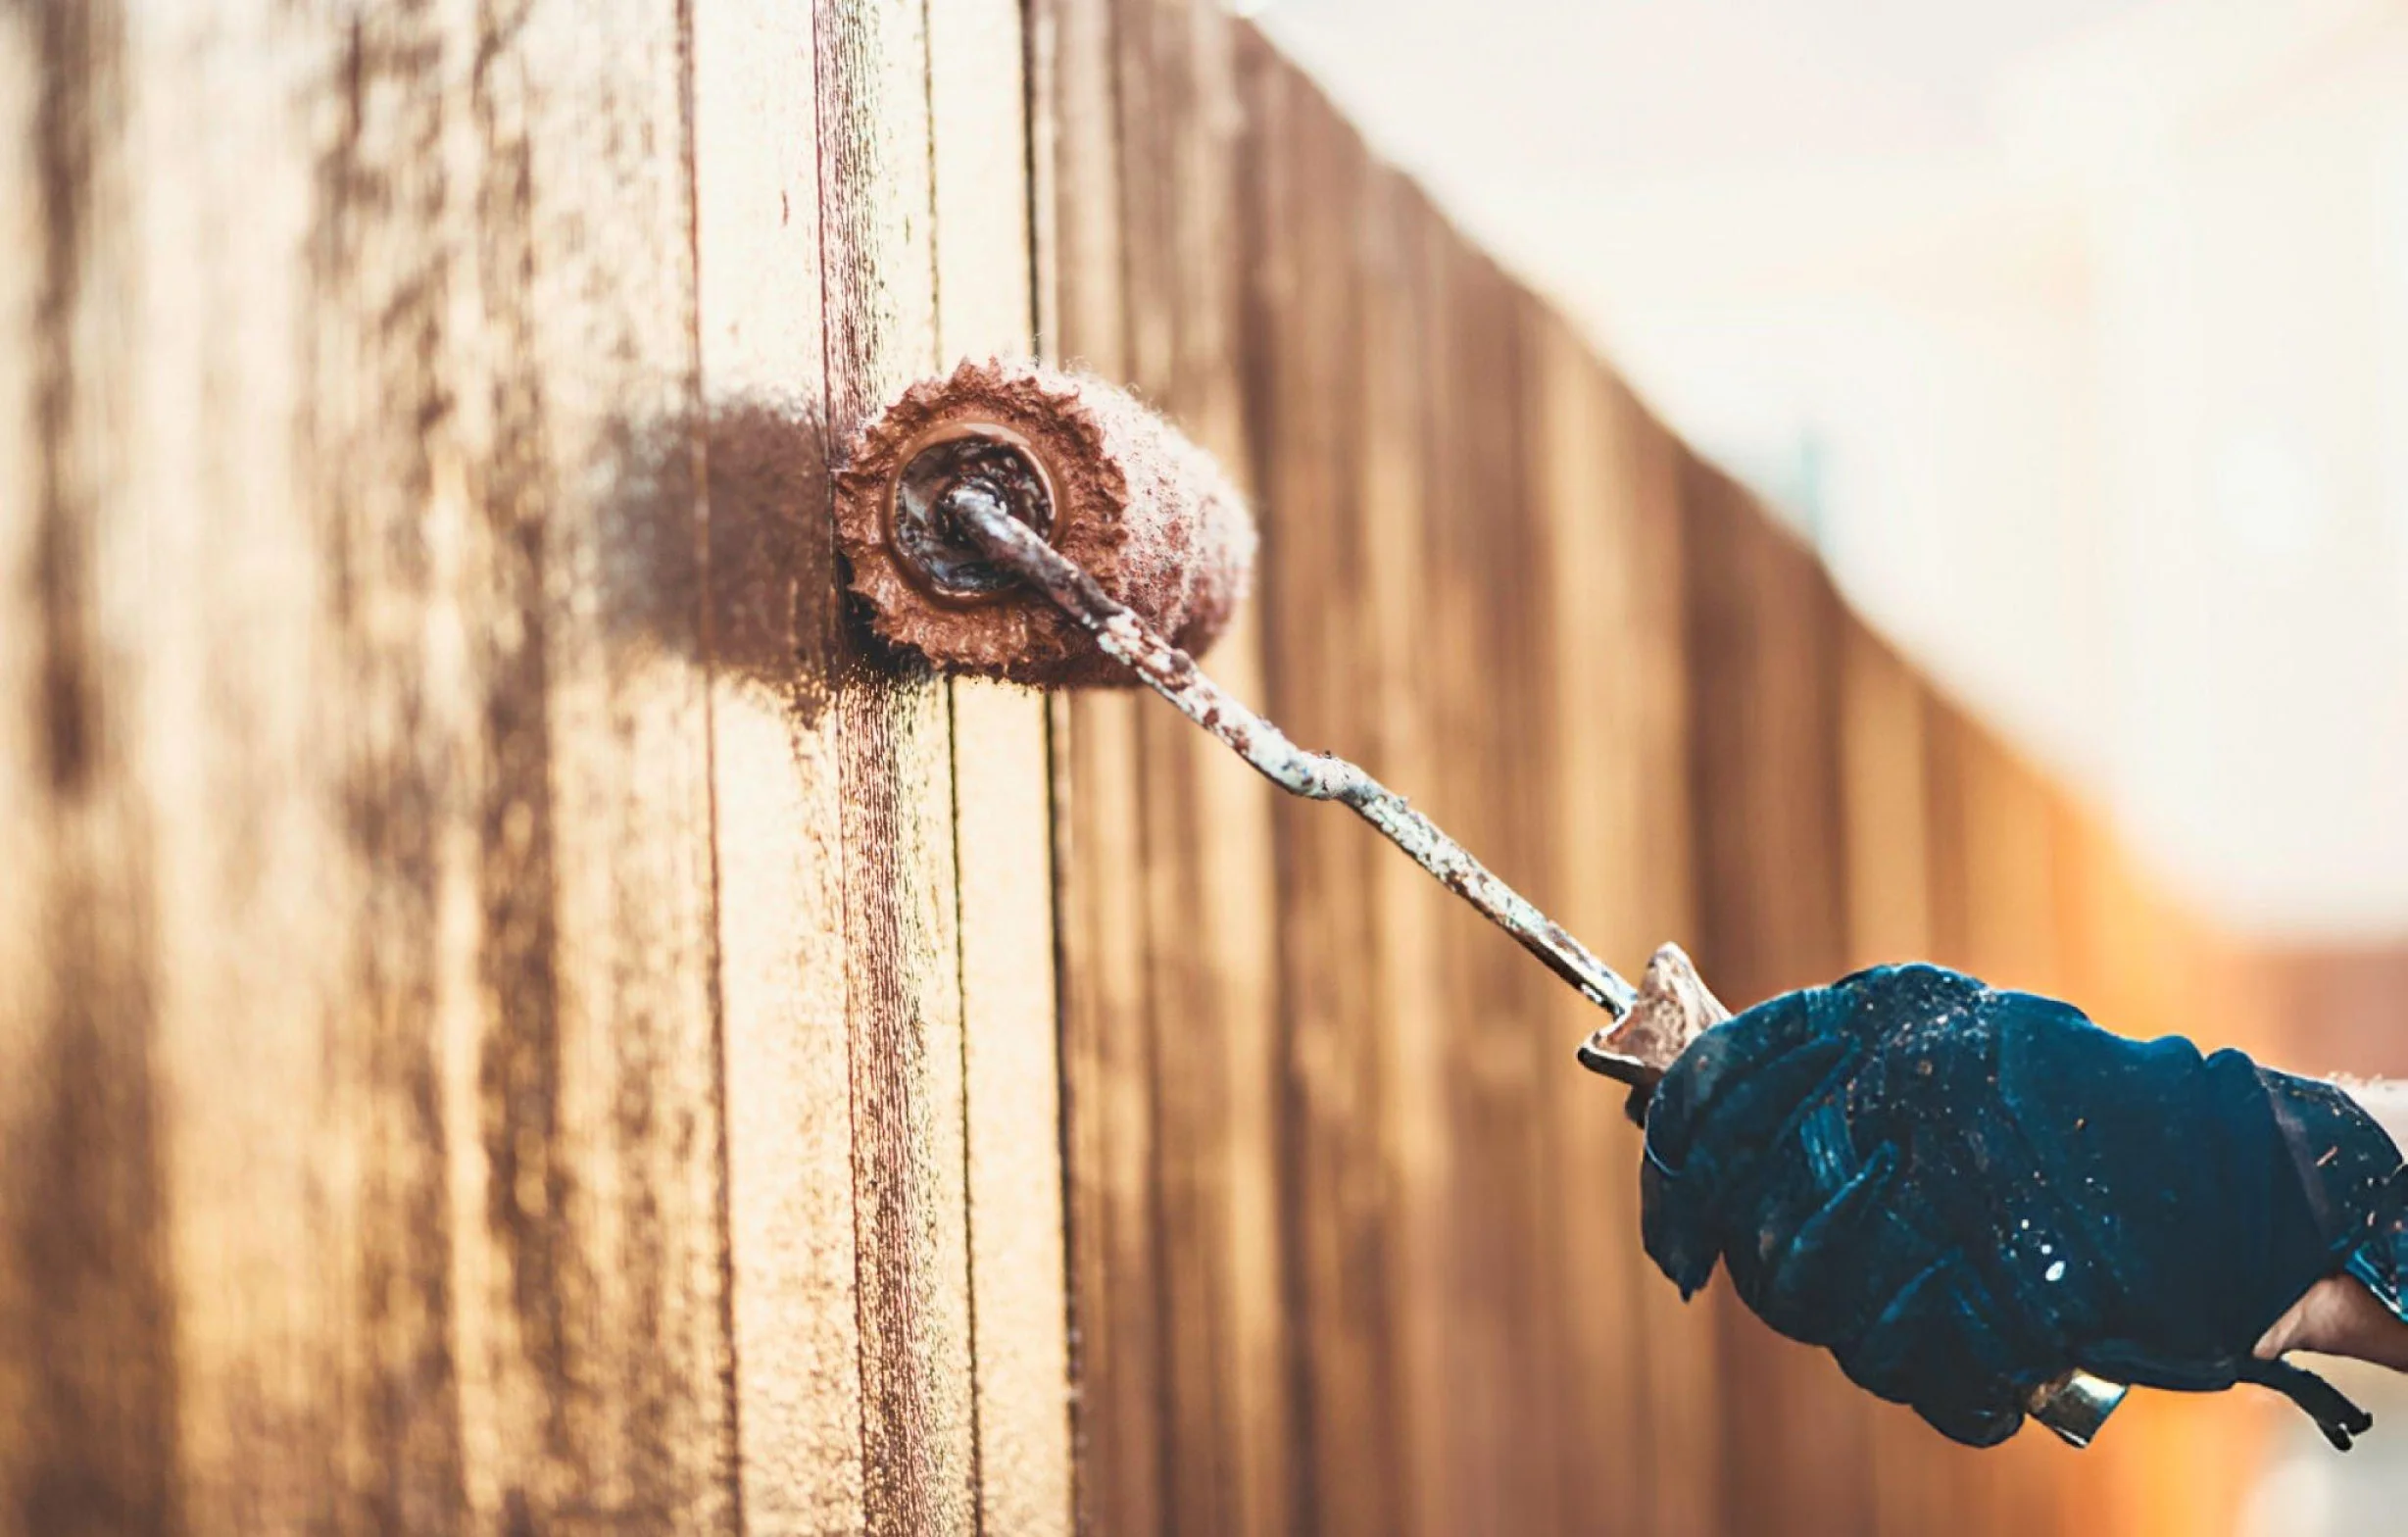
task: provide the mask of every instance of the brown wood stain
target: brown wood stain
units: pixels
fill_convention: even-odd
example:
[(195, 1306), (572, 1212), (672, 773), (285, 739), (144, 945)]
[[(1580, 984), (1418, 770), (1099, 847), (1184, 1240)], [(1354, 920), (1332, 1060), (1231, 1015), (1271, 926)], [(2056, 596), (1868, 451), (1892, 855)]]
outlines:
[(2117, 1027), (2351, 1057), (2393, 981), (2382, 957), (2261, 966), (2161, 899), (2085, 809), (2004, 748), (1849, 614), (1803, 545), (1674, 438), (1573, 331), (1470, 244), (1219, 0), (671, 0), (309, 9), (252, 0), (184, 8), (0, 5), (0, 1531), (1322, 1532), (2221, 1530), (2240, 1503), (2260, 1419), (2244, 1402), (2138, 1399), (2087, 1455), (2028, 1433), (2003, 1453), (1961, 1453), (1714, 1295), (1685, 1308), (1637, 1248), (1634, 1131), (1571, 1055), (1593, 1013), (1347, 817), (1285, 801), (1154, 700), (940, 679), (865, 640), (829, 538), (830, 461), (870, 410), (963, 354), (1029, 350), (1130, 383), (1212, 453), (1259, 508), (1265, 568), (1211, 666), (1302, 740), (1363, 760), (1611, 958), (1684, 941), (1730, 1003), (1920, 953), (2072, 996)]

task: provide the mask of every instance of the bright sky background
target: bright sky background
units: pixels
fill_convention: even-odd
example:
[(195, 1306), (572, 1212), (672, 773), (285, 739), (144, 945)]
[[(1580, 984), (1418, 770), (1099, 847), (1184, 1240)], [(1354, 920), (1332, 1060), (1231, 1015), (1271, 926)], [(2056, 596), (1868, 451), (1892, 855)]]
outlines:
[(2393, 0), (1267, 0), (1258, 20), (1475, 236), (1586, 326), (1678, 428), (1754, 482), (1816, 541), (1858, 606), (2034, 756), (2110, 809), (2140, 852), (2192, 899), (2242, 929), (2291, 939), (2390, 940), (2408, 933), (2408, 4)]

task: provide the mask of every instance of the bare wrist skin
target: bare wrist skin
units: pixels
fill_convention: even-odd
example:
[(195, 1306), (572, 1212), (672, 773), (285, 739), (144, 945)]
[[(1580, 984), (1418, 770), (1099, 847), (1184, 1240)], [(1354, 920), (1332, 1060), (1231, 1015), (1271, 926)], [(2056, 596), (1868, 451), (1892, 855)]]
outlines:
[[(2274, 1360), (2290, 1351), (2307, 1351), (2358, 1360), (2408, 1372), (2408, 1325), (2386, 1309), (2364, 1284), (2348, 1274), (2334, 1274), (2317, 1283), (2262, 1335), (2252, 1353), (2260, 1360)], [(2336, 1084), (2351, 1096), (2399, 1147), (2408, 1148), (2408, 1082), (2389, 1080), (2356, 1081), (2336, 1078)]]
[(2380, 1302), (2365, 1285), (2347, 1274), (2334, 1274), (2317, 1283), (2262, 1336), (2252, 1352), (2259, 1360), (2275, 1360), (2290, 1351), (2301, 1350), (2364, 1361), (2395, 1370), (2408, 1371), (2408, 1326)]

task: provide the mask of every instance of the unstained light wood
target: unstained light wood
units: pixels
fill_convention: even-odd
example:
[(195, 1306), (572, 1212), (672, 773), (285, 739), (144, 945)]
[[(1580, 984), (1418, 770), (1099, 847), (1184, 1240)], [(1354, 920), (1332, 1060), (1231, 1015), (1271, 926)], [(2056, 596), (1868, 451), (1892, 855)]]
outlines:
[[(976, 679), (950, 681), (960, 939), (970, 1289), (979, 1530), (992, 1533), (1067, 1533), (1073, 1521), (1057, 1016), (1048, 727), (1045, 698), (1031, 690)], [(1032, 346), (1032, 261), (1021, 7), (1010, 0), (939, 0), (928, 7), (930, 121), (936, 241), (936, 315), (940, 357), (1025, 356)]]
[(713, 652), (712, 687), (728, 1194), (728, 1239), (739, 1462), (747, 1529), (759, 1533), (828, 1532), (859, 1526), (864, 1494), (846, 946), (839, 691), (845, 644), (828, 529), (826, 371), (820, 286), (819, 162), (811, 16), (809, 9), (699, 0), (693, 11), (699, 342)]

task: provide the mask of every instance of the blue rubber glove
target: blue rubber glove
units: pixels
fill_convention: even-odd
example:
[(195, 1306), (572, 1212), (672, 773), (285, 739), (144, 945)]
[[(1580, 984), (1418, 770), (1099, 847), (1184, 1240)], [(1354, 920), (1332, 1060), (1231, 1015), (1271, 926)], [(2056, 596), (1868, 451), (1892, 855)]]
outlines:
[(2181, 1037), (2138, 1043), (2101, 1031), (2072, 1007), (1925, 966), (1881, 968), (1766, 1002), (1699, 1036), (1648, 1100), (1642, 1182), (1645, 1247), (1687, 1297), (1723, 1262), (1739, 1296), (1780, 1333), (1830, 1349), (1848, 1377), (1881, 1397), (1910, 1405), (1947, 1437), (1976, 1446), (1998, 1443), (2019, 1428), (2031, 1391), (2075, 1366), (2125, 1383), (2199, 1392), (2254, 1380), (2286, 1392), (2344, 1449), (2370, 1419), (2321, 1378), (2285, 1363), (2254, 1360), (2252, 1345), (2314, 1282), (2346, 1266), (2397, 1310), (2408, 1264), (2408, 1182), (2390, 1138), (2336, 1087), (2258, 1067), (2238, 1051), (2203, 1056)]

